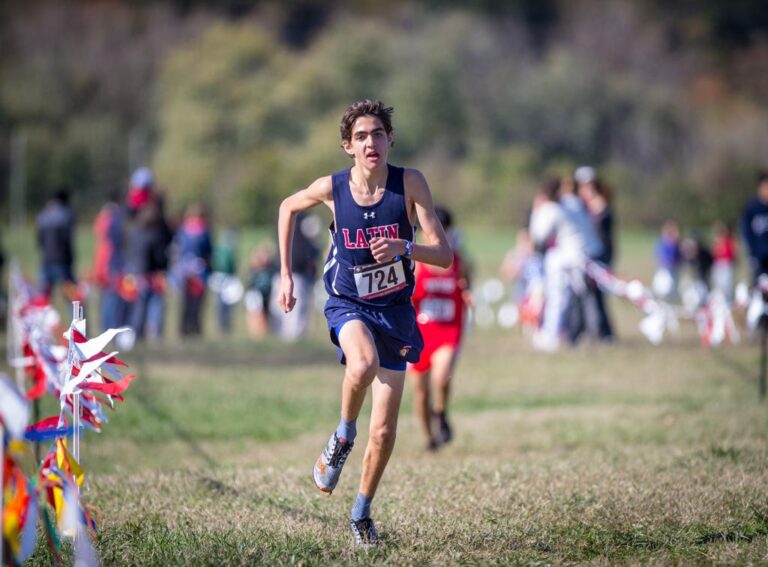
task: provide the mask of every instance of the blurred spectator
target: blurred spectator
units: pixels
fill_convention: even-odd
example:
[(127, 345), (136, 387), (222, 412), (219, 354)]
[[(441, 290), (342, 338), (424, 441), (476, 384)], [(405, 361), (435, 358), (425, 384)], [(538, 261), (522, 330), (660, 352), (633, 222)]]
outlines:
[(713, 264), (711, 278), (711, 282), (713, 290), (718, 290), (723, 293), (726, 300), (730, 301), (733, 299), (735, 266), (738, 254), (736, 240), (731, 227), (720, 221), (716, 221), (712, 227), (713, 242), (712, 246)]
[(212, 249), (211, 235), (204, 207), (200, 204), (194, 204), (188, 208), (181, 226), (177, 232), (175, 239), (177, 258), (175, 268), (178, 272), (178, 279), (182, 292), (182, 307), (180, 331), (182, 336), (202, 335), (201, 312), (206, 290), (207, 279), (210, 273)]
[(101, 298), (100, 321), (102, 330), (121, 327), (127, 323), (127, 305), (119, 292), (119, 288), (124, 271), (124, 255), (123, 251), (125, 224), (124, 214), (117, 196), (113, 194), (102, 208), (94, 221), (93, 232), (95, 243), (95, 247), (91, 277), (92, 283), (101, 290)]
[(533, 337), (534, 346), (541, 350), (552, 351), (558, 349), (564, 328), (566, 310), (569, 298), (584, 291), (584, 271), (587, 258), (599, 256), (602, 250), (580, 199), (573, 194), (572, 181), (561, 196), (561, 181), (557, 178), (549, 178), (543, 183), (535, 200), (530, 222), (530, 234), (535, 246), (544, 252), (544, 270), (546, 281), (546, 300), (541, 328)]
[(529, 228), (532, 210), (527, 210), (524, 219), (524, 227), (518, 230), (514, 247), (506, 253), (499, 270), (499, 274), (502, 279), (512, 285), (511, 294), (518, 307), (520, 321), (524, 332), (536, 332), (541, 325), (544, 303), (545, 280), (542, 254), (538, 253), (530, 234)]
[(684, 307), (690, 310), (698, 309), (706, 303), (708, 296), (710, 284), (710, 278), (713, 261), (712, 255), (706, 244), (699, 235), (694, 233), (682, 240), (680, 248), (684, 264), (689, 268), (691, 275), (691, 281), (685, 285), (682, 297)]
[(524, 296), (528, 281), (528, 266), (531, 260), (535, 256), (534, 247), (527, 227), (518, 230), (514, 247), (507, 252), (504, 257), (500, 266), (499, 273), (502, 279), (507, 282), (514, 285), (513, 296), (517, 301)]
[(529, 233), (534, 246), (544, 257), (545, 293), (545, 302), (541, 327), (533, 336), (534, 346), (541, 350), (553, 351), (559, 348), (562, 314), (565, 308), (567, 282), (563, 267), (562, 256), (555, 247), (558, 242), (571, 245), (571, 238), (559, 239), (558, 234), (563, 224), (563, 211), (559, 202), (560, 180), (556, 178), (549, 178), (542, 183), (538, 194), (534, 199), (529, 229)]
[[(612, 192), (609, 187), (598, 178), (594, 169), (584, 165), (576, 170), (575, 175), (579, 195), (585, 204), (596, 234), (602, 245), (602, 253), (592, 259), (602, 264), (612, 270), (614, 258), (614, 249), (615, 217), (612, 205)], [(585, 299), (584, 311), (586, 324), (591, 335), (599, 340), (611, 342), (614, 338), (614, 330), (607, 309), (604, 293), (594, 280), (587, 278), (587, 293)]]
[(675, 221), (669, 220), (662, 225), (661, 233), (655, 248), (656, 272), (653, 279), (652, 287), (655, 294), (663, 299), (675, 301), (678, 297), (679, 271), (683, 260), (680, 248), (680, 234), (678, 225)]
[(131, 177), (129, 190), (127, 195), (126, 202), (130, 216), (135, 217), (137, 213), (153, 199), (153, 193), (154, 178), (150, 169), (146, 167), (142, 167), (134, 171)]
[(753, 283), (757, 281), (759, 275), (768, 273), (768, 171), (759, 172), (756, 196), (748, 202), (744, 209), (741, 217), (740, 228), (741, 235), (745, 242), (748, 252)]
[(694, 281), (698, 282), (708, 290), (710, 285), (711, 270), (713, 265), (713, 256), (707, 245), (699, 234), (694, 233), (691, 236), (684, 238), (680, 246), (683, 259), (690, 269), (692, 273)]
[(168, 266), (168, 250), (173, 237), (165, 218), (162, 198), (157, 194), (153, 199), (143, 205), (137, 213), (135, 223), (130, 232), (127, 265), (127, 272), (135, 278), (138, 294), (130, 309), (130, 324), (139, 340), (146, 336), (151, 339), (159, 339), (163, 336), (164, 322), (166, 281), (166, 273)]
[(74, 242), (75, 220), (74, 214), (69, 204), (69, 192), (67, 188), (61, 187), (38, 216), (36, 221), (37, 241), (41, 254), (41, 292), (49, 298), (56, 284), (62, 284), (66, 292), (67, 286), (74, 288), (75, 284), (75, 279), (73, 271), (74, 259)]
[(264, 244), (252, 250), (249, 260), (249, 270), (247, 284), (247, 291), (245, 295), (246, 318), (249, 335), (253, 338), (259, 339), (267, 335), (269, 331), (269, 302), (271, 293), (273, 276), (277, 271), (274, 256), (274, 248), (268, 244)]
[(613, 267), (615, 245), (614, 241), (615, 227), (615, 215), (612, 204), (613, 198), (613, 193), (608, 185), (598, 178), (595, 170), (591, 167), (584, 166), (577, 169), (574, 175), (578, 190), (578, 194), (582, 199), (586, 206), (597, 236), (602, 244), (602, 253), (594, 259), (609, 267)]
[(238, 280), (236, 275), (237, 271), (237, 232), (232, 226), (225, 230), (223, 237), (214, 247), (213, 256), (213, 271), (218, 275), (217, 296), (217, 322), (219, 330), (222, 334), (229, 334), (232, 329), (232, 318), (231, 314), (233, 303), (230, 291)]
[(560, 200), (565, 216), (565, 220), (572, 225), (582, 244), (582, 257), (574, 267), (569, 270), (567, 296), (563, 320), (567, 338), (571, 345), (575, 345), (586, 330), (590, 336), (608, 340), (612, 339), (611, 335), (598, 337), (595, 301), (593, 293), (597, 286), (590, 287), (590, 281), (586, 274), (586, 259), (598, 259), (603, 251), (602, 243), (598, 237), (584, 202), (576, 193), (576, 183), (574, 178), (566, 177), (561, 181)]
[(314, 305), (313, 297), (314, 283), (317, 277), (318, 260), (320, 255), (320, 250), (317, 243), (321, 230), (321, 223), (318, 216), (299, 213), (296, 218), (296, 228), (294, 235), (292, 254), (292, 266), (294, 285), (294, 294), (296, 298), (296, 306), (291, 312), (283, 314), (278, 305), (278, 293), (280, 289), (280, 276), (277, 272), (273, 278), (272, 293), (270, 311), (281, 315), (272, 319), (272, 325), (277, 335), (283, 340), (292, 341), (305, 336), (308, 330)]

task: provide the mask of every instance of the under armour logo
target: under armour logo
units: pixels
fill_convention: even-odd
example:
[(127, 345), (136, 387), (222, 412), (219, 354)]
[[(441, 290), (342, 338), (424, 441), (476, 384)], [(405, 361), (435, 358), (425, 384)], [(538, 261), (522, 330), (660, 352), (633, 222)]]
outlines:
[(375, 219), (376, 215), (376, 213), (374, 212), (365, 212), (363, 215), (363, 216), (365, 220), (370, 219)]

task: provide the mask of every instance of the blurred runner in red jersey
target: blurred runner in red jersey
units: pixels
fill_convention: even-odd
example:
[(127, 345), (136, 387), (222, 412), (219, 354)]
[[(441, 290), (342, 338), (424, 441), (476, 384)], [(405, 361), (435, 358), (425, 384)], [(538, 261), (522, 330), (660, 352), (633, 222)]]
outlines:
[(452, 215), (444, 208), (436, 207), (435, 211), (447, 234), (453, 250), (453, 261), (450, 267), (442, 268), (417, 262), (415, 274), (416, 282), (413, 297), (413, 302), (417, 312), (417, 323), (424, 339), (425, 345), (418, 362), (410, 365), (414, 386), (414, 406), (427, 442), (427, 450), (432, 451), (451, 440), (454, 434), (447, 418), (447, 407), (451, 380), (458, 357), (464, 327), (466, 307), (470, 304), (469, 283), (466, 267), (458, 251), (458, 239), (452, 227)]

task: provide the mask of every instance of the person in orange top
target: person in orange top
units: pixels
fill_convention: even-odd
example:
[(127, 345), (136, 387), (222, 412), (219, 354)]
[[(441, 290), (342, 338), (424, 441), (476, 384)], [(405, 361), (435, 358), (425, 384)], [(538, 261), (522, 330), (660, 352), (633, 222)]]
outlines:
[[(452, 237), (452, 215), (444, 208), (436, 207), (435, 211), (449, 237), (453, 251), (453, 261), (450, 267), (442, 268), (417, 262), (415, 273), (415, 287), (412, 299), (417, 313), (417, 323), (424, 340), (424, 346), (419, 361), (410, 365), (414, 388), (414, 407), (427, 442), (427, 450), (434, 451), (441, 445), (450, 442), (454, 434), (447, 418), (447, 409), (451, 380), (458, 357), (464, 328), (466, 307), (470, 304), (469, 283), (464, 263), (457, 249), (457, 239)], [(436, 427), (433, 432), (433, 420)]]
[(124, 259), (125, 221), (123, 209), (119, 203), (119, 197), (115, 194), (111, 194), (94, 221), (93, 232), (95, 243), (95, 247), (91, 277), (92, 283), (101, 290), (100, 323), (102, 331), (123, 326), (127, 323), (128, 303), (121, 295), (124, 273)]

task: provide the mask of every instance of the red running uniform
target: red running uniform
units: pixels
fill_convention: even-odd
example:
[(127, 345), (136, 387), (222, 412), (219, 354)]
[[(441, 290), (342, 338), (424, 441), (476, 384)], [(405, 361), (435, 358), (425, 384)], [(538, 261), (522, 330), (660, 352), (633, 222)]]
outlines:
[(713, 256), (715, 262), (724, 262), (731, 263), (735, 262), (737, 253), (736, 250), (736, 243), (735, 238), (728, 236), (722, 236), (715, 239), (712, 250)]
[(412, 298), (417, 314), (417, 323), (424, 340), (424, 347), (419, 361), (411, 366), (412, 371), (423, 373), (431, 369), (431, 357), (436, 350), (446, 345), (458, 348), (462, 336), (464, 321), (464, 305), (463, 293), (466, 287), (460, 256), (454, 252), (453, 263), (449, 268), (445, 269), (417, 262), (415, 273), (415, 288)]

